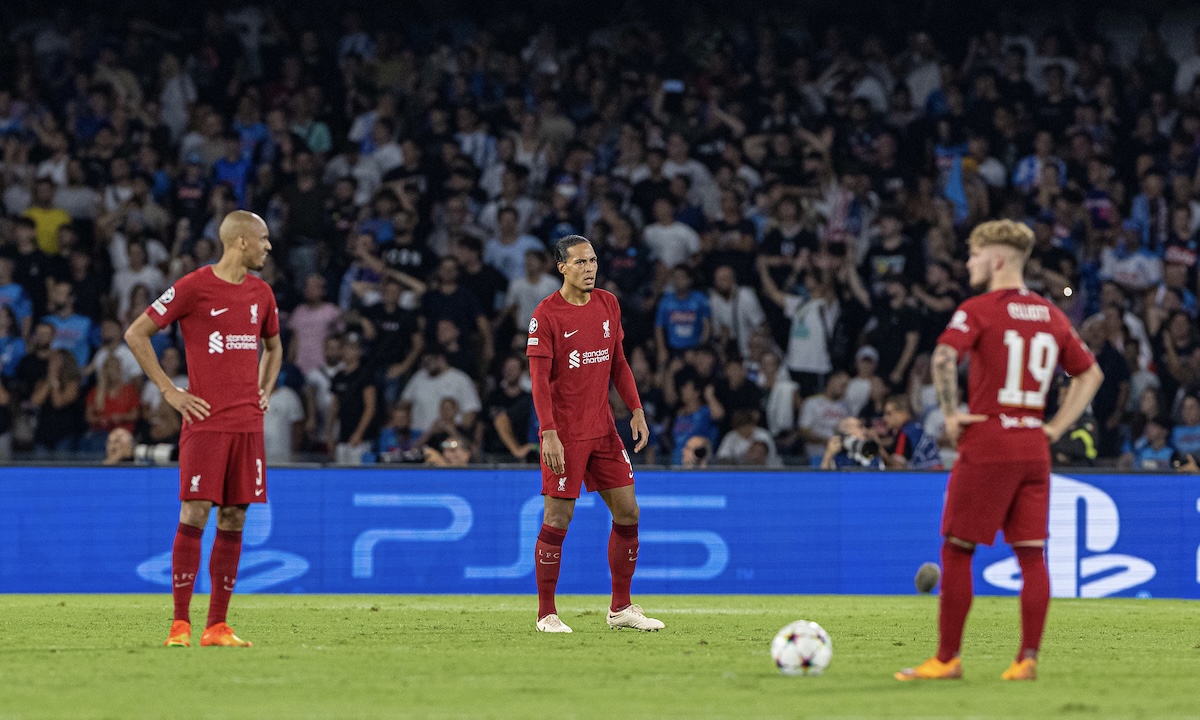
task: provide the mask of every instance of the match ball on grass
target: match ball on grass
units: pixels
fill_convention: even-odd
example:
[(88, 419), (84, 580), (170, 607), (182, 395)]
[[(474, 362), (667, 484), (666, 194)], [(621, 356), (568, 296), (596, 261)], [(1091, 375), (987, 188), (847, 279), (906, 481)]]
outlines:
[(931, 593), (940, 580), (941, 575), (939, 566), (935, 563), (927, 562), (920, 566), (915, 576), (914, 581), (917, 591), (921, 593)]
[(820, 675), (830, 663), (832, 654), (832, 646), (829, 634), (818, 623), (802, 620), (798, 620), (782, 628), (773, 639), (771, 645), (771, 656), (781, 673), (789, 676)]

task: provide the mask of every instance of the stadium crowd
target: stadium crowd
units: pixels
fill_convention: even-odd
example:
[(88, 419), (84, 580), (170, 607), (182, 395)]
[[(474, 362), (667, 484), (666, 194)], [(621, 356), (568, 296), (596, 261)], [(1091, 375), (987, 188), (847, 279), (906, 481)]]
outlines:
[[(205, 10), (192, 25), (129, 17), (110, 32), (94, 22), (27, 20), (10, 28), (0, 67), (0, 461), (18, 456), (102, 457), (111, 431), (151, 446), (177, 439), (181, 419), (141, 377), (122, 330), (177, 278), (220, 257), (217, 224), (233, 208), (253, 210), (268, 222), (274, 248), (262, 275), (276, 291), (287, 356), (266, 422), (268, 461), (413, 462), (537, 462), (537, 434), (525, 357), (526, 328), (536, 303), (561, 286), (549, 250), (566, 234), (590, 237), (600, 258), (600, 286), (618, 295), (624, 314), (626, 348), (653, 434), (648, 461), (676, 465), (942, 467), (952, 459), (930, 381), (929, 354), (966, 289), (966, 235), (981, 219), (1008, 218), (1028, 223), (1037, 238), (1027, 282), (1066, 311), (1098, 358), (1106, 379), (1089, 412), (1052, 451), (1058, 464), (1172, 468), (1200, 454), (1200, 336), (1196, 325), (1200, 173), (1200, 29), (1192, 55), (1172, 57), (1153, 26), (1127, 58), (1105, 39), (1066, 28), (1035, 33), (989, 31), (972, 38), (965, 52), (948, 52), (925, 32), (885, 34), (766, 21), (722, 25), (698, 16), (681, 27), (616, 22), (579, 37), (532, 23), (391, 28), (350, 9), (326, 24), (293, 23), (279, 7), (240, 3), (227, 11)], [(171, 330), (153, 338), (165, 369), (186, 386), (180, 340)], [(627, 434), (629, 412), (612, 393), (618, 429)]]

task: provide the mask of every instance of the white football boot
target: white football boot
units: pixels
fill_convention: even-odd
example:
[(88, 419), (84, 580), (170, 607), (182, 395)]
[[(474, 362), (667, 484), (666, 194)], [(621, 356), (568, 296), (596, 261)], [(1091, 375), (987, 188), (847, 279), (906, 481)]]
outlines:
[(557, 614), (551, 613), (542, 618), (538, 619), (536, 623), (536, 628), (538, 632), (556, 633), (573, 633), (572, 629), (561, 621)]
[(640, 606), (636, 604), (632, 604), (618, 612), (609, 611), (607, 615), (607, 624), (612, 629), (630, 628), (642, 631), (657, 631), (664, 628), (665, 624), (659, 620), (647, 617)]

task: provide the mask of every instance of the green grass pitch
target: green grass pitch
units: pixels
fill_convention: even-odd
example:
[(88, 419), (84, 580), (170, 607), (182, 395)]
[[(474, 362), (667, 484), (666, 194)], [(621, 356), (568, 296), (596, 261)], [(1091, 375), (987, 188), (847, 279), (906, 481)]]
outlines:
[[(166, 595), (0, 595), (0, 720), (16, 718), (571, 718), (709, 718), (886, 717), (1141, 718), (1200, 717), (1200, 604), (1185, 601), (1139, 600), (1054, 601), (1037, 683), (1003, 683), (998, 677), (1015, 652), (1019, 629), (1016, 599), (977, 597), (967, 628), (963, 681), (898, 684), (891, 672), (921, 661), (935, 650), (936, 599), (932, 597), (792, 596), (643, 596), (636, 599), (668, 628), (656, 634), (608, 631), (603, 618), (607, 597), (567, 596), (559, 599), (560, 616), (576, 631), (571, 635), (542, 635), (534, 632), (534, 596), (234, 596), (230, 620), (240, 635), (255, 642), (253, 649), (199, 648), (197, 627), (190, 650), (160, 647), (170, 623), (170, 598)], [(822, 678), (783, 678), (769, 661), (768, 642), (784, 623), (801, 618), (818, 621), (830, 632), (835, 647), (832, 665)], [(208, 597), (195, 598), (193, 618), (202, 623)]]

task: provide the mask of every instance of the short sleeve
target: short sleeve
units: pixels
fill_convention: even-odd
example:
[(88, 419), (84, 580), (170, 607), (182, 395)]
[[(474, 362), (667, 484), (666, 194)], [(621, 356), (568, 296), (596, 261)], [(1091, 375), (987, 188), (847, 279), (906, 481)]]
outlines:
[(982, 327), (982, 322), (979, 314), (967, 305), (963, 304), (954, 312), (949, 323), (938, 339), (937, 343), (952, 347), (961, 355), (972, 349), (977, 343)]
[(1071, 376), (1076, 376), (1086, 371), (1096, 362), (1093, 354), (1077, 333), (1067, 317), (1054, 307), (1056, 322), (1060, 329), (1059, 338), (1061, 349), (1060, 362), (1064, 370)]
[(180, 279), (173, 285), (169, 287), (144, 311), (160, 329), (166, 328), (174, 322), (186, 316), (190, 313), (195, 302), (194, 295), (194, 281), (190, 275)]
[(553, 358), (553, 340), (554, 336), (544, 309), (540, 307), (535, 310), (528, 327), (527, 352), (527, 357), (540, 357)]
[(268, 288), (264, 295), (266, 299), (264, 304), (265, 308), (264, 315), (262, 319), (261, 332), (261, 337), (274, 337), (279, 335), (280, 331), (280, 326), (278, 314), (278, 309), (274, 295)]

